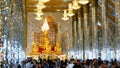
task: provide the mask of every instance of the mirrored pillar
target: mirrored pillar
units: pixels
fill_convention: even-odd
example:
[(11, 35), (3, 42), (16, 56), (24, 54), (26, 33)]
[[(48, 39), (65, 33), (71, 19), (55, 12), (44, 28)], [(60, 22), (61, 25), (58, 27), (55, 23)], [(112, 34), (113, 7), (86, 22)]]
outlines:
[(103, 52), (102, 56), (105, 57), (102, 59), (109, 59), (109, 54), (108, 56), (109, 51), (108, 42), (108, 28), (107, 15), (107, 10), (108, 12), (107, 7), (108, 3), (107, 0), (101, 0), (102, 2), (102, 54)]
[(84, 14), (83, 12), (84, 18), (84, 43), (83, 47), (84, 45), (83, 49), (85, 50), (85, 53), (83, 53), (84, 58), (83, 56), (83, 58), (84, 60), (88, 58), (89, 58), (89, 52), (88, 54), (89, 50), (89, 47), (90, 49), (89, 44), (89, 32), (88, 27), (89, 29), (88, 24), (88, 6), (90, 5), (87, 4), (83, 6), (83, 8)]
[(81, 54), (80, 58), (83, 59), (83, 31), (81, 26), (82, 24), (82, 20), (83, 22), (82, 17), (82, 9), (81, 7), (78, 11), (78, 40), (79, 52)]
[(91, 8), (92, 12), (91, 10), (92, 14), (91, 13), (92, 17), (92, 51), (93, 55), (92, 53), (93, 57), (93, 58), (97, 58), (98, 56), (98, 45), (97, 32), (98, 28), (97, 30), (97, 10), (96, 12), (97, 8), (97, 0), (92, 0), (91, 5), (93, 6)]
[(117, 30), (116, 34), (117, 32), (116, 36), (117, 34), (116, 39), (117, 42), (115, 43), (117, 43), (114, 50), (115, 52), (115, 58), (119, 58), (118, 59), (120, 58), (119, 55), (120, 57), (119, 51), (120, 53), (120, 0), (115, 0), (115, 14), (116, 18), (115, 21), (117, 24)]

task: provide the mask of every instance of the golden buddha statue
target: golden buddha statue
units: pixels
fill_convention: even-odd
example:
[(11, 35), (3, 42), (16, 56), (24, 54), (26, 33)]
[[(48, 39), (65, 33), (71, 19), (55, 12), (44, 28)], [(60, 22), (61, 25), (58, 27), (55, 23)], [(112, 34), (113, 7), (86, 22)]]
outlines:
[(48, 38), (44, 38), (44, 44), (43, 45), (45, 49), (43, 52), (47, 54), (50, 54), (51, 52), (51, 46), (49, 44), (50, 42)]
[(39, 52), (39, 48), (37, 44), (35, 43), (37, 42), (33, 42), (32, 45), (32, 52), (28, 53), (31, 55), (39, 55), (40, 53)]
[(33, 44), (32, 47), (32, 52), (38, 52), (39, 49), (36, 43), (36, 42), (31, 43)]
[(55, 51), (54, 49), (56, 55), (60, 55), (63, 54), (62, 51), (62, 49), (59, 42), (57, 42), (55, 47)]

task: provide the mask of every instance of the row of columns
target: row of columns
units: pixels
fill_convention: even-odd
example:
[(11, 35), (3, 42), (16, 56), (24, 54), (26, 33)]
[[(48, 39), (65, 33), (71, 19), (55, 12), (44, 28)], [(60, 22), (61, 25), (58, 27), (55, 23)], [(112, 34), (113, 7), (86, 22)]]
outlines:
[[(101, 57), (101, 50), (107, 51), (110, 51), (110, 48), (108, 47), (112, 46), (108, 43), (111, 43), (107, 40), (109, 40), (108, 35), (109, 37), (108, 32), (109, 32), (108, 28), (109, 30), (108, 13), (107, 15), (108, 11), (108, 4), (107, 0), (101, 0), (101, 15), (102, 13), (101, 17), (102, 19), (101, 23), (102, 31), (101, 29), (102, 36), (99, 37), (98, 32), (99, 28), (98, 30), (98, 23), (97, 6), (98, 8), (97, 0), (92, 0), (90, 5), (86, 4), (87, 5), (83, 5), (83, 7), (78, 10), (78, 21), (76, 21), (76, 24), (79, 24), (73, 27), (78, 27), (78, 29), (73, 29), (76, 30), (74, 31), (78, 30), (76, 34), (75, 32), (73, 34), (73, 41), (74, 43), (76, 39), (75, 39), (76, 37), (75, 36), (77, 35), (78, 45), (76, 46), (79, 46), (79, 50), (82, 50), (83, 51), (82, 58), (84, 59), (88, 58), (87, 52), (85, 51), (89, 50), (93, 50), (92, 51), (93, 58)], [(115, 6), (116, 6), (115, 8), (116, 12), (115, 13), (116, 17), (116, 21), (115, 24), (119, 24), (117, 26), (118, 31), (116, 32), (119, 37), (118, 40), (119, 43), (120, 39), (120, 3), (119, 5), (120, 1), (118, 0), (116, 0), (115, 3), (116, 3)], [(91, 10), (91, 21), (89, 18), (89, 14), (90, 14), (89, 10), (89, 6)], [(99, 38), (102, 38), (101, 46), (98, 42), (99, 42)], [(110, 55), (106, 54), (105, 58), (106, 60), (109, 56)], [(92, 24), (92, 30), (88, 28), (91, 28), (89, 27), (90, 25), (88, 24)], [(92, 31), (92, 39), (90, 37), (90, 31)], [(73, 44), (74, 48), (76, 45), (77, 44)], [(117, 44), (120, 45), (120, 43)], [(115, 46), (117, 45), (112, 45)], [(92, 42), (90, 41), (92, 40)], [(109, 53), (111, 52), (107, 52)], [(78, 36), (77, 34), (78, 33)], [(99, 48), (100, 47), (102, 48)]]

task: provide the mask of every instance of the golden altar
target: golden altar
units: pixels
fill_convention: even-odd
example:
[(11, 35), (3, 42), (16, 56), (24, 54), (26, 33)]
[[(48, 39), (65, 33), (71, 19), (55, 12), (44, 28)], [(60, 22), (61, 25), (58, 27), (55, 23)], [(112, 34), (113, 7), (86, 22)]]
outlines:
[[(50, 39), (48, 35), (49, 25), (46, 19), (45, 18), (45, 22), (43, 24), (42, 29), (42, 33), (43, 35), (41, 43), (43, 44), (39, 45), (38, 45), (36, 41), (33, 41), (32, 46), (32, 51), (27, 54), (30, 56), (34, 56), (32, 55), (37, 56), (39, 56), (44, 55), (45, 59), (47, 55), (47, 57), (52, 55), (56, 56), (57, 55), (62, 55), (63, 54), (62, 49), (60, 45), (60, 43), (58, 40), (55, 44), (55, 45), (50, 44)], [(38, 38), (38, 40), (39, 40), (39, 39)]]

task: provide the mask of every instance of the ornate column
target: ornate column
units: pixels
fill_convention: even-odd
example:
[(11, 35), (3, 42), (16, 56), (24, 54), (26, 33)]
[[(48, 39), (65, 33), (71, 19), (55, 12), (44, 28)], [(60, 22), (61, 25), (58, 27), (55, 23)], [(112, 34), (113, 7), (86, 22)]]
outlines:
[(3, 18), (2, 13), (2, 9), (0, 9), (0, 39), (2, 35), (2, 31), (3, 27), (2, 28), (3, 24)]
[(117, 34), (115, 42), (116, 41), (117, 41), (116, 44), (114, 51), (115, 49), (115, 58), (117, 58), (116, 54), (117, 56), (117, 52), (116, 51), (120, 49), (120, 0), (115, 0), (115, 15), (116, 17), (115, 21), (117, 25), (117, 29), (116, 36)]
[(10, 29), (9, 27), (9, 38), (10, 44), (9, 42), (10, 47), (10, 51), (11, 50), (9, 54), (10, 54), (10, 62), (13, 62), (13, 58), (15, 58), (13, 56), (14, 52), (13, 54), (14, 50), (13, 52), (14, 42), (14, 18), (13, 20), (14, 16), (14, 12), (13, 11), (14, 7), (13, 3), (14, 5), (14, 1), (11, 1), (10, 3), (11, 5), (10, 9), (9, 22), (10, 22), (9, 25)]
[(73, 16), (72, 25), (72, 49), (74, 46), (75, 41), (75, 37), (74, 34), (75, 36), (74, 29), (74, 18)]
[(93, 58), (97, 58), (98, 56), (98, 46), (97, 33), (97, 29), (98, 31), (97, 26), (97, 10), (96, 12), (97, 6), (97, 1), (96, 0), (92, 0), (91, 3), (92, 7), (91, 8), (92, 12), (91, 16), (92, 14), (92, 46)]
[(78, 37), (77, 39), (78, 35), (78, 27), (77, 29), (78, 22), (78, 15), (76, 11), (75, 14), (73, 18), (72, 27), (73, 33), (72, 31), (73, 39), (72, 37), (73, 41), (73, 46), (75, 49), (79, 47), (77, 45), (78, 41)]
[(85, 52), (84, 51), (83, 57), (84, 55), (83, 59), (86, 60), (84, 59), (88, 58), (88, 53), (87, 52), (89, 49), (89, 36), (88, 23), (88, 4), (83, 6), (84, 16), (84, 46), (83, 44), (84, 47), (83, 48)]
[[(4, 27), (3, 31), (6, 37), (5, 40), (6, 40), (5, 43), (6, 41), (5, 45), (6, 49), (5, 47), (6, 51), (6, 55), (5, 56), (7, 61), (9, 61), (13, 59), (13, 56), (15, 61), (20, 57), (17, 57), (18, 55), (19, 54), (19, 56), (22, 52), (22, 57), (24, 57), (23, 51), (22, 48), (24, 45), (23, 40), (24, 42), (24, 33), (25, 35), (24, 30), (23, 26), (24, 28), (23, 14), (22, 16), (23, 12), (22, 9), (23, 11), (22, 4), (23, 4), (22, 1), (17, 1), (9, 0), (11, 1), (3, 0), (7, 3), (6, 4), (4, 3), (5, 5), (4, 9), (4, 13), (2, 13), (4, 16), (3, 29)], [(18, 53), (18, 51), (20, 49), (21, 49), (20, 53)]]
[(108, 29), (107, 16), (107, 0), (101, 0), (102, 2), (102, 13), (101, 11), (102, 15), (102, 47), (103, 51), (102, 49), (104, 56), (103, 54), (104, 58), (104, 59), (108, 59), (108, 56), (106, 52), (107, 52), (108, 48), (108, 35), (107, 37), (108, 33)]
[(81, 13), (82, 9), (80, 8), (78, 12), (78, 39), (79, 51), (81, 55), (82, 60), (83, 59), (82, 55), (83, 56), (82, 52), (83, 50), (83, 33), (81, 25), (83, 20), (82, 19), (82, 11)]
[(3, 15), (6, 5), (6, 0), (2, 0), (1, 2), (0, 0), (0, 39), (3, 34), (3, 30), (4, 18), (4, 13)]

